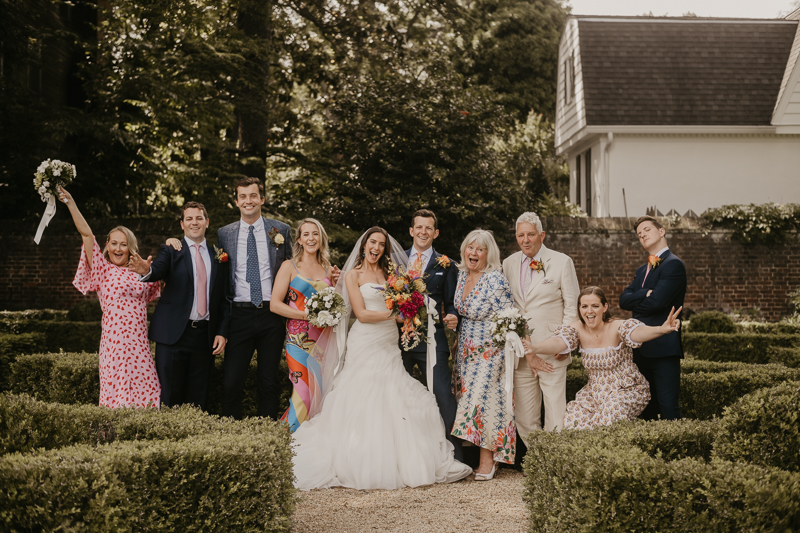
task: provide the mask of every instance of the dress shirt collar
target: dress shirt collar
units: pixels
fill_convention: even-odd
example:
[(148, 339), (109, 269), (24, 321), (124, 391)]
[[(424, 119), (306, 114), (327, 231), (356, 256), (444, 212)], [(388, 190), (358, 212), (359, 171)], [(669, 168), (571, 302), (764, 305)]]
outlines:
[[(433, 248), (430, 247), (425, 251), (421, 253), (425, 260), (426, 265), (430, 260), (430, 259), (433, 254)], [(415, 260), (418, 253), (419, 253), (413, 245), (411, 251), (409, 258)]]
[(185, 236), (184, 237), (185, 241), (186, 240), (187, 244), (190, 248), (195, 245), (199, 244), (201, 249), (203, 249), (207, 248), (206, 241), (206, 239), (198, 243), (189, 238)]
[[(263, 219), (259, 217), (259, 219), (256, 223), (252, 224), (255, 233), (258, 233), (264, 229)], [(252, 226), (246, 222), (242, 219), (240, 219), (240, 229), (245, 231), (249, 231), (248, 227)]]
[(668, 246), (663, 248), (655, 254), (657, 257), (661, 257), (665, 252), (669, 250), (669, 248)]
[(531, 259), (538, 261), (541, 261), (542, 252), (542, 248), (540, 248), (538, 252), (535, 254), (533, 258), (529, 258), (526, 254), (522, 253), (522, 266), (530, 264)]

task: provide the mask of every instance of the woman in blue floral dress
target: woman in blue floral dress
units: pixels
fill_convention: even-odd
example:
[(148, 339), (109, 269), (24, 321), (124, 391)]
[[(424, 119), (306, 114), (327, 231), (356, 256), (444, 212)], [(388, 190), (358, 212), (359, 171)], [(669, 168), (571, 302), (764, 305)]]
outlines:
[(461, 246), (461, 260), (455, 297), (455, 305), (462, 319), (459, 328), (454, 373), (454, 387), (458, 404), (455, 423), (452, 431), (453, 435), (480, 447), (480, 463), (475, 476), (476, 480), (492, 480), (498, 462), (514, 464), (516, 441), (516, 428), (512, 406), (508, 406), (508, 398), (503, 386), (505, 374), (504, 350), (492, 344), (491, 317), (499, 311), (514, 306), (508, 282), (502, 273), (499, 249), (491, 233), (484, 230), (475, 230), (468, 235)]

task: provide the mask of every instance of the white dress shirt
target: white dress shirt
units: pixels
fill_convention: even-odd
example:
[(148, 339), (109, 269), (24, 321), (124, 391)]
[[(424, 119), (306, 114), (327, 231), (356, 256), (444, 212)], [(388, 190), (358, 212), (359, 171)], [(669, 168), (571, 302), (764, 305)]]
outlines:
[[(423, 273), (426, 269), (430, 260), (433, 255), (433, 248), (429, 247), (426, 251), (422, 252), (421, 263), (421, 270)], [(409, 256), (409, 267), (413, 266), (413, 265), (416, 260), (418, 252), (413, 245)]]
[(665, 252), (669, 250), (669, 248), (668, 246), (663, 248), (655, 254), (658, 258), (659, 257)]
[[(237, 244), (237, 262), (234, 275), (235, 281), (235, 290), (234, 301), (241, 302), (250, 302), (250, 283), (246, 281), (247, 267), (247, 242), (250, 224), (240, 220), (240, 226)], [(253, 225), (259, 264), (263, 301), (271, 301), (272, 282), (269, 255), (269, 246), (273, 246), (268, 237), (263, 218), (260, 219)]]
[(207, 240), (204, 239), (201, 243), (196, 243), (187, 237), (184, 237), (188, 245), (192, 263), (193, 285), (196, 286), (197, 276), (196, 249), (192, 246), (199, 244), (201, 256), (206, 268), (206, 298), (207, 306), (206, 314), (201, 316), (197, 310), (197, 290), (194, 294), (192, 308), (190, 315), (190, 320), (209, 320), (210, 298), (211, 266), (210, 255), (207, 246)]

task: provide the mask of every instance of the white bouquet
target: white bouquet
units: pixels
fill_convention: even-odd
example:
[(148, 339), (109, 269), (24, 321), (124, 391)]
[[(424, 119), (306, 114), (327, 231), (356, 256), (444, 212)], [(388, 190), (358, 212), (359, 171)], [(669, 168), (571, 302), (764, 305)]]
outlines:
[(492, 322), (490, 330), (493, 342), (497, 347), (505, 347), (507, 333), (511, 331), (515, 332), (520, 339), (526, 337), (532, 331), (528, 328), (526, 319), (517, 308), (512, 307), (502, 310), (491, 317)]
[(305, 305), (305, 311), (308, 316), (310, 324), (316, 327), (322, 328), (334, 326), (340, 322), (345, 314), (345, 306), (343, 297), (335, 291), (334, 287), (328, 287), (316, 293), (306, 300)]
[(51, 196), (57, 196), (57, 188), (59, 185), (64, 186), (70, 184), (77, 174), (75, 166), (71, 164), (58, 160), (52, 160), (48, 159), (40, 164), (34, 176), (33, 183), (43, 202), (47, 203)]
[(76, 168), (74, 165), (58, 160), (52, 160), (48, 159), (40, 164), (34, 175), (33, 183), (35, 189), (47, 206), (41, 220), (34, 239), (37, 245), (39, 243), (44, 229), (55, 214), (57, 191), (58, 186), (68, 185), (77, 175)]

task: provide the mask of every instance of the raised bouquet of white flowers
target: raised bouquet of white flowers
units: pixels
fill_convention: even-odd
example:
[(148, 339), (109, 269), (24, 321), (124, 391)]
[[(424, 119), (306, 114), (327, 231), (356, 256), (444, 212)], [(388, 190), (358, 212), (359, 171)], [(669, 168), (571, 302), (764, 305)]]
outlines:
[(345, 305), (343, 297), (335, 291), (334, 287), (328, 287), (316, 293), (305, 300), (305, 311), (308, 316), (310, 324), (316, 327), (322, 328), (334, 326), (340, 322), (345, 315)]
[(56, 198), (58, 194), (57, 190), (58, 186), (64, 186), (70, 184), (75, 178), (77, 173), (74, 165), (58, 160), (52, 160), (48, 159), (40, 164), (35, 173), (33, 181), (35, 189), (47, 206), (42, 218), (34, 240), (38, 245), (45, 227), (53, 217), (56, 210)]
[(517, 308), (511, 307), (498, 312), (492, 316), (491, 330), (493, 343), (498, 347), (505, 347), (507, 340), (507, 335), (510, 331), (516, 333), (520, 339), (526, 337), (532, 331), (528, 328), (527, 321)]

